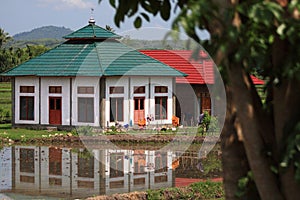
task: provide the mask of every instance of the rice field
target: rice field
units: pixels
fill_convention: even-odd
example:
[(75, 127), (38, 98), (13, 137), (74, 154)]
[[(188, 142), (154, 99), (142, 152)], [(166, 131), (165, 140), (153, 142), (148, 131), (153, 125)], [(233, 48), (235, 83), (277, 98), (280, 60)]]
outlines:
[(10, 121), (11, 119), (11, 83), (9, 82), (0, 82), (0, 122), (6, 121)]

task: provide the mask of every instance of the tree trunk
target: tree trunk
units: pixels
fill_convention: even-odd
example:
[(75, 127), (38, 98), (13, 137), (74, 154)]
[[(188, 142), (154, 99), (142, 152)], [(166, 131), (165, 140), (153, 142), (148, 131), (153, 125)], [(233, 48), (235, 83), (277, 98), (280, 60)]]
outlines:
[[(276, 140), (280, 153), (285, 154), (286, 140), (289, 136), (290, 132), (287, 132), (286, 127), (293, 127), (299, 122), (300, 110), (300, 93), (295, 91), (299, 90), (300, 82), (294, 79), (295, 80), (285, 80), (277, 86), (274, 86), (274, 116), (275, 126)], [(300, 193), (300, 185), (295, 180), (295, 173), (292, 162), (291, 165), (288, 169), (284, 171), (280, 171), (281, 190), (284, 195), (286, 199), (299, 199)]]
[[(223, 179), (225, 191), (225, 198), (231, 200), (241, 199), (236, 195), (238, 191), (238, 182), (240, 178), (247, 176), (247, 172), (250, 170), (247, 159), (244, 147), (242, 142), (238, 135), (234, 126), (235, 121), (236, 117), (235, 109), (232, 104), (232, 95), (230, 90), (227, 86), (226, 90), (227, 102), (227, 106), (226, 104), (227, 109), (225, 121), (225, 125), (222, 131), (221, 138), (222, 159), (223, 175)], [(250, 200), (249, 194), (245, 194), (242, 198), (244, 200), (246, 195)], [(250, 194), (253, 198), (256, 195)]]
[[(261, 108), (257, 107), (255, 103), (257, 103), (255, 98), (253, 98), (253, 86), (251, 82), (248, 74), (242, 69), (241, 65), (231, 63), (230, 67), (227, 71), (229, 76), (229, 83), (232, 88), (233, 98), (233, 104), (236, 108), (237, 117), (240, 123), (239, 130), (236, 130), (241, 133), (244, 139), (244, 145), (250, 167), (253, 173), (256, 185), (261, 198), (264, 199), (283, 199), (281, 192), (278, 185), (278, 180), (275, 175), (271, 172), (270, 167), (271, 164), (268, 159), (265, 147), (266, 143), (264, 142), (269, 138), (264, 139), (263, 135), (269, 131), (265, 129), (261, 122), (262, 116)], [(267, 123), (271, 120), (266, 119)]]

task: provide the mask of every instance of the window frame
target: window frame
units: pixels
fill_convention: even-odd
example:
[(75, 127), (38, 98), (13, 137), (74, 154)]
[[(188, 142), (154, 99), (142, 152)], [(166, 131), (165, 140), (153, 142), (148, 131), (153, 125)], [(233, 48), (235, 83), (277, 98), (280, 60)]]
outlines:
[[(168, 97), (166, 96), (155, 96), (155, 100), (154, 98), (155, 104), (155, 120), (167, 120), (168, 118)], [(163, 116), (163, 108), (165, 108), (165, 118)], [(157, 114), (157, 106), (159, 105), (159, 113), (158, 115)], [(163, 101), (164, 98), (165, 100), (165, 107), (163, 105), (162, 107)], [(157, 104), (157, 99), (159, 99), (159, 104)], [(159, 116), (160, 117), (156, 117), (158, 116), (159, 114)]]
[(168, 93), (168, 86), (155, 86), (154, 89), (154, 93)]
[(77, 89), (77, 93), (80, 94), (94, 94), (95, 92), (94, 87), (92, 86), (78, 86)]
[[(78, 97), (77, 100), (77, 121), (80, 123), (95, 123), (95, 101), (94, 97)], [(93, 112), (92, 117), (92, 119), (90, 120), (88, 120), (89, 116), (88, 114), (89, 110), (88, 112), (88, 107), (89, 105), (87, 101), (89, 100), (92, 100), (92, 114)], [(80, 109), (81, 111), (80, 107), (81, 103), (80, 102), (81, 100), (85, 100), (84, 104), (84, 108), (81, 108), (84, 110), (85, 114), (84, 116), (85, 116), (83, 120), (82, 120), (80, 113), (81, 115)], [(81, 117), (79, 117), (80, 115)]]
[[(110, 103), (109, 114), (110, 112), (109, 120), (110, 122), (114, 122), (118, 121), (119, 122), (123, 122), (124, 120), (124, 97), (110, 97), (109, 101)], [(115, 99), (116, 100), (115, 104), (116, 108), (115, 109), (116, 113), (111, 113), (113, 112), (112, 107), (112, 99)], [(118, 102), (118, 100), (121, 101), (122, 108), (121, 109), (121, 119), (119, 119), (119, 113), (118, 106), (120, 102)]]
[(25, 86), (21, 85), (19, 89), (20, 89), (20, 93), (35, 93), (35, 86)]
[(49, 94), (61, 94), (62, 92), (62, 86), (49, 86)]
[[(35, 97), (33, 96), (20, 96), (19, 99), (19, 120), (34, 121), (35, 119)], [(30, 98), (32, 103), (32, 107), (31, 109), (33, 110), (29, 110), (30, 107), (29, 102), (30, 104), (29, 100)], [(25, 99), (25, 105), (21, 104), (23, 103), (22, 99)], [(23, 118), (24, 114), (23, 111), (24, 113), (23, 109), (25, 108), (25, 118)], [(30, 113), (32, 113), (32, 117), (31, 118)]]
[(124, 94), (124, 86), (112, 86), (110, 87), (109, 88), (109, 94)]

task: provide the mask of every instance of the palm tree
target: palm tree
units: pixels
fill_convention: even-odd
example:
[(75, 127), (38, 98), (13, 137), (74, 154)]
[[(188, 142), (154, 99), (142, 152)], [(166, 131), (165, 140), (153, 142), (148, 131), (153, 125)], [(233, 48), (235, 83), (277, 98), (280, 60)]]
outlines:
[(9, 36), (9, 33), (7, 33), (3, 30), (5, 29), (0, 28), (0, 48), (2, 48), (2, 45), (6, 43), (7, 42), (12, 39), (12, 38), (13, 37)]

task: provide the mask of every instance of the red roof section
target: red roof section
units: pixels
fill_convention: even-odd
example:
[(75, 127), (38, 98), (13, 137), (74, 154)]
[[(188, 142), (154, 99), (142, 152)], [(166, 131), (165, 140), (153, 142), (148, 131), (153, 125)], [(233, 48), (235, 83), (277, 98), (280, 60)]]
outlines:
[(188, 75), (187, 77), (180, 77), (176, 78), (176, 83), (203, 84), (214, 84), (214, 77), (213, 68), (214, 64), (208, 56), (208, 54), (203, 51), (199, 51), (199, 58), (197, 61), (192, 58), (192, 51), (184, 50), (140, 50), (140, 52), (164, 63)]
[(251, 74), (251, 78), (254, 84), (257, 85), (263, 85), (264, 83), (264, 81), (252, 75)]
[[(212, 60), (204, 50), (199, 50), (199, 57), (196, 61), (192, 56), (192, 51), (188, 50), (140, 50), (140, 52), (155, 59), (168, 65), (188, 75), (187, 77), (176, 77), (176, 83), (202, 84), (214, 84), (214, 63)], [(259, 85), (264, 84), (264, 81), (252, 75), (251, 76), (252, 80), (255, 85)]]

